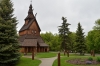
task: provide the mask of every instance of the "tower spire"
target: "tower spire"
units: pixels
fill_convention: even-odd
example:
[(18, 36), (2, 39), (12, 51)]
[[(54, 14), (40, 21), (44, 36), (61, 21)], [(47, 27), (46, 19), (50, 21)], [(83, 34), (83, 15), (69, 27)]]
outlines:
[(31, 0), (31, 4), (32, 4), (32, 0)]
[(30, 2), (29, 10), (28, 13), (33, 13), (32, 4), (32, 0)]
[(27, 19), (34, 19), (35, 18), (33, 13), (32, 4), (32, 0), (30, 0), (30, 4), (28, 12), (28, 16), (24, 19), (26, 20)]

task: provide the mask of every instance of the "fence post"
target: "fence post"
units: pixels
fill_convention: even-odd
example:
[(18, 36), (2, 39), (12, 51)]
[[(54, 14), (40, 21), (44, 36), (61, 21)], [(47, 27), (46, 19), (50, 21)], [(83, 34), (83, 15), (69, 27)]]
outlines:
[(34, 60), (34, 50), (32, 53), (32, 60)]
[(60, 51), (58, 54), (58, 66), (60, 66)]

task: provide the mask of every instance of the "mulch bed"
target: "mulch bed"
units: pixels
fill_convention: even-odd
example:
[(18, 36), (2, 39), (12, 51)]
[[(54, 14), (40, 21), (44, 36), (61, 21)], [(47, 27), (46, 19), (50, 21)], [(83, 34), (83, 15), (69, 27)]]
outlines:
[(86, 59), (83, 59), (79, 58), (77, 59), (73, 59), (66, 61), (71, 64), (81, 65), (92, 64), (93, 65), (100, 64), (100, 62), (98, 62), (95, 60), (90, 61)]

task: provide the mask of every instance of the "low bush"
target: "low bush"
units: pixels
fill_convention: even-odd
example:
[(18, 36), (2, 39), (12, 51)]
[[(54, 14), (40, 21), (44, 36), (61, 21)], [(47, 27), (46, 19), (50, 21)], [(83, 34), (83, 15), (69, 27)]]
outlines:
[(94, 59), (91, 57), (89, 57), (88, 60), (91, 61)]
[(97, 62), (100, 62), (100, 57), (97, 57), (96, 61), (97, 59)]

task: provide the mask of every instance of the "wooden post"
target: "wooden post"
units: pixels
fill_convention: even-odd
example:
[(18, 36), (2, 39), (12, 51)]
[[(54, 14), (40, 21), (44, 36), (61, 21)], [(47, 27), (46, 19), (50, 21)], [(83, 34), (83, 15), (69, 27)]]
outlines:
[(66, 50), (64, 50), (64, 55), (65, 57)]
[(60, 66), (60, 51), (58, 54), (58, 66)]
[(26, 56), (28, 52), (28, 47), (26, 47)]
[(34, 51), (32, 51), (32, 60), (34, 60)]
[(45, 52), (45, 48), (43, 48), (43, 52)]
[(67, 55), (69, 58), (69, 51), (67, 49)]
[(91, 49), (91, 57), (93, 55), (93, 51)]
[(24, 55), (27, 55), (27, 48), (25, 46), (24, 51)]
[(40, 51), (40, 46), (39, 48), (39, 53)]

